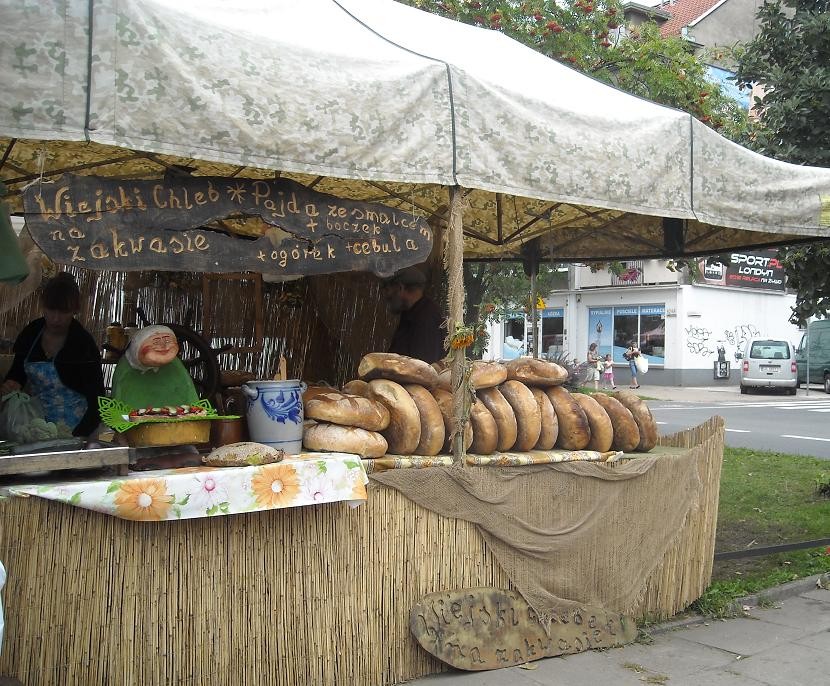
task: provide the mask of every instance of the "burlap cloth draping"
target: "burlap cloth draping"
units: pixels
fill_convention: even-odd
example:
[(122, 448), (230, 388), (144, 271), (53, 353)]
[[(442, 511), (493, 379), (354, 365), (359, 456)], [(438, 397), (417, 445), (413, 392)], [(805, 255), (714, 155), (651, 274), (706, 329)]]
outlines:
[(613, 465), (577, 462), (510, 468), (478, 467), (438, 467), (430, 469), (389, 471), (371, 475), (372, 480), (394, 488), (418, 504), (441, 515), (475, 523), (495, 557), (531, 607), (543, 618), (577, 605), (591, 605), (626, 614), (634, 611), (645, 590), (646, 581), (675, 539), (691, 510), (696, 507), (702, 486), (698, 468), (702, 447), (698, 447), (669, 454), (636, 458)]

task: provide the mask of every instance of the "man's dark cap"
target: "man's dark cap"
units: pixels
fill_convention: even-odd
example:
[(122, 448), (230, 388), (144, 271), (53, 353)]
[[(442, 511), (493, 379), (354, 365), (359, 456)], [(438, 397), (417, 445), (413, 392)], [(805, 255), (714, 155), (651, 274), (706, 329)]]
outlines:
[(398, 271), (394, 276), (385, 281), (386, 284), (400, 284), (404, 286), (424, 286), (427, 281), (426, 275), (421, 270), (416, 267), (408, 267)]

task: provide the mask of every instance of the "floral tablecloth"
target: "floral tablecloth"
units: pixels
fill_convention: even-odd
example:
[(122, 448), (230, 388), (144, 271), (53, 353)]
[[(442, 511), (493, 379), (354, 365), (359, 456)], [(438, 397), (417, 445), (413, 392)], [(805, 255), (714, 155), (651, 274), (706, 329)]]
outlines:
[(141, 472), (122, 477), (44, 484), (19, 485), (7, 489), (11, 495), (41, 497), (131, 520), (142, 521), (158, 521), (206, 517), (345, 501), (356, 507), (367, 500), (366, 484), (368, 480), (364, 466), (358, 456), (342, 453), (319, 453), (290, 458), (278, 463), (252, 467), (199, 467)]

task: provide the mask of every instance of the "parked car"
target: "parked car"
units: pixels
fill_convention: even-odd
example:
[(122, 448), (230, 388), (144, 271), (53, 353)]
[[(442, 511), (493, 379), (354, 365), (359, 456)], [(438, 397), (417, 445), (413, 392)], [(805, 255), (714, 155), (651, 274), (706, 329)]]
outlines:
[[(796, 351), (796, 358), (798, 369), (798, 383), (807, 383), (807, 362), (809, 356), (809, 377), (810, 383), (823, 383), (825, 392), (830, 394), (830, 320), (820, 320), (808, 323), (808, 329), (802, 338)], [(806, 347), (809, 340), (809, 355)]]
[(740, 387), (741, 393), (747, 393), (751, 389), (780, 389), (792, 395), (796, 394), (798, 386), (797, 376), (798, 372), (794, 351), (789, 342), (783, 340), (761, 339), (749, 339), (746, 344), (744, 350), (740, 376)]

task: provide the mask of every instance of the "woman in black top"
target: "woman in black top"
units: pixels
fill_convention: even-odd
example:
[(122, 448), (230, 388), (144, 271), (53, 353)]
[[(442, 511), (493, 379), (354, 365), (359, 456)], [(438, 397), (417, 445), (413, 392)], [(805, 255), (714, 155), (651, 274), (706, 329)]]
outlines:
[(45, 285), (41, 297), (44, 316), (27, 324), (14, 343), (14, 361), (0, 389), (0, 396), (27, 387), (30, 394), (41, 402), (47, 422), (64, 423), (76, 436), (89, 436), (100, 423), (97, 398), (104, 393), (104, 387), (100, 352), (94, 339), (74, 317), (80, 308), (80, 290), (73, 276), (62, 271)]

